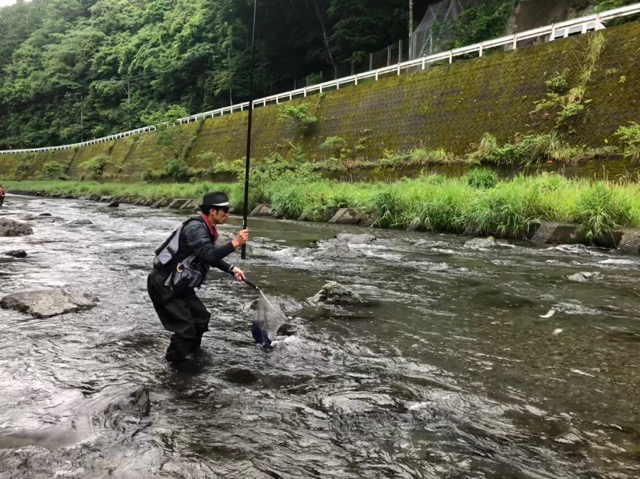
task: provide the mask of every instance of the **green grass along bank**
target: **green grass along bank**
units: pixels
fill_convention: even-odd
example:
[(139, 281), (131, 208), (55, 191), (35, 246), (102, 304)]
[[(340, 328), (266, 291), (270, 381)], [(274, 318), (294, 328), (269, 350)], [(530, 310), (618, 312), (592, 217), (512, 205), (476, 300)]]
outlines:
[[(308, 161), (321, 163), (331, 161), (371, 163), (415, 152), (427, 152), (425, 163), (454, 157), (466, 162), (469, 151), (481, 149), (484, 138), (493, 138), (496, 145), (517, 144), (519, 138), (559, 134), (568, 157), (580, 157), (580, 152), (567, 154), (567, 147), (582, 151), (597, 150), (592, 156), (610, 157), (612, 146), (622, 144), (615, 132), (640, 119), (640, 23), (636, 22), (600, 32), (537, 45), (512, 52), (493, 52), (484, 57), (435, 66), (424, 71), (372, 81), (280, 105), (270, 105), (256, 110), (254, 115), (253, 156), (257, 162), (277, 154), (286, 160), (301, 155)], [(38, 154), (12, 154), (0, 156), (0, 178), (42, 178), (46, 164), (59, 163), (63, 174), (73, 179), (92, 178), (111, 181), (137, 181), (166, 170), (168, 162), (182, 161), (194, 171), (226, 170), (244, 156), (246, 144), (246, 114), (240, 113), (175, 127), (167, 131), (134, 136), (81, 148)], [(600, 35), (604, 41), (594, 41)]]
[[(640, 233), (629, 228), (640, 228), (640, 188), (637, 182), (596, 182), (583, 179), (568, 179), (556, 174), (544, 174), (530, 177), (520, 176), (500, 182), (494, 172), (478, 168), (456, 179), (440, 175), (426, 175), (393, 183), (349, 183), (333, 182), (295, 171), (257, 172), (250, 191), (250, 210), (261, 204), (268, 204), (275, 217), (313, 221), (329, 221), (341, 207), (357, 209), (360, 223), (378, 227), (505, 238), (531, 238), (541, 225), (547, 223), (569, 223), (573, 225), (560, 236), (551, 231), (544, 241), (573, 242), (605, 246), (625, 245), (625, 251), (638, 252)], [(168, 207), (174, 199), (191, 199), (194, 206), (205, 192), (218, 189), (227, 191), (236, 213), (242, 210), (243, 183), (135, 184), (62, 181), (23, 181), (6, 183), (9, 191), (58, 197), (116, 198), (124, 202)]]

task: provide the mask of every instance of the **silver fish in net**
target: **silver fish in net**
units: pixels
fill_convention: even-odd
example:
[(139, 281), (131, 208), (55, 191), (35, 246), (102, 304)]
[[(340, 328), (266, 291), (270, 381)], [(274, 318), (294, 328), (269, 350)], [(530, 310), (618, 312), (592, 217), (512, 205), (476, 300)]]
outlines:
[(258, 299), (255, 316), (252, 326), (252, 335), (255, 341), (264, 348), (270, 349), (275, 338), (278, 330), (282, 324), (286, 322), (286, 316), (274, 298), (269, 298), (260, 291), (261, 296)]

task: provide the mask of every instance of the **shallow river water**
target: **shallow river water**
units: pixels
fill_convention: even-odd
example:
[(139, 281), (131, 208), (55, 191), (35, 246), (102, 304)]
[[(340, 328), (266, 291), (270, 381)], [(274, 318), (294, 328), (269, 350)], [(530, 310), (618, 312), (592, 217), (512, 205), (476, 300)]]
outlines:
[[(32, 221), (34, 235), (0, 239), (0, 297), (15, 292), (62, 287), (98, 297), (95, 309), (38, 320), (14, 311), (0, 310), (0, 478), (533, 478), (640, 478), (640, 259), (605, 250), (572, 246), (540, 247), (514, 242), (486, 249), (463, 246), (468, 238), (272, 220), (250, 220), (253, 242), (246, 261), (240, 263), (250, 279), (289, 308), (289, 335), (280, 337), (273, 352), (267, 354), (254, 345), (250, 333), (252, 291), (213, 270), (199, 294), (213, 313), (203, 360), (188, 371), (173, 371), (163, 360), (169, 334), (161, 327), (146, 293), (146, 279), (156, 245), (185, 217), (176, 212), (124, 205), (117, 209), (93, 202), (8, 196), (0, 216), (17, 219), (49, 212), (55, 220)], [(323, 309), (301, 305), (331, 279), (351, 288), (369, 302), (364, 306)], [(376, 242), (352, 245), (350, 255), (330, 254), (330, 238), (341, 232), (375, 234)], [(585, 283), (570, 282), (565, 276), (579, 272), (599, 272), (600, 277)], [(14, 249), (25, 249), (29, 257), (15, 260), (1, 254)], [(88, 218), (93, 224), (72, 226), (69, 221)], [(221, 230), (237, 231), (237, 217)]]

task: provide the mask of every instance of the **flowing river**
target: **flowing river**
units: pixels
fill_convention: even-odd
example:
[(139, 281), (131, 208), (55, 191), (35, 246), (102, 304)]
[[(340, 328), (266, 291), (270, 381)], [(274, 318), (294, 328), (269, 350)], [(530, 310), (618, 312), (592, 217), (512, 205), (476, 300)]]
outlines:
[[(48, 213), (53, 217), (32, 221), (34, 235), (0, 239), (0, 295), (58, 287), (91, 294), (100, 300), (94, 309), (39, 320), (9, 309), (0, 312), (0, 478), (640, 478), (640, 258), (606, 250), (576, 246), (538, 247), (522, 242), (501, 242), (495, 247), (469, 247), (463, 237), (272, 220), (251, 220), (252, 244), (243, 267), (247, 276), (286, 307), (290, 325), (269, 354), (254, 345), (250, 330), (255, 292), (213, 270), (199, 294), (213, 313), (210, 332), (205, 335), (203, 360), (189, 371), (173, 371), (162, 358), (169, 341), (146, 295), (146, 281), (155, 248), (184, 217), (179, 212), (124, 205), (117, 209), (88, 201), (9, 196), (0, 215), (16, 220)], [(303, 303), (329, 281), (338, 281), (368, 300), (366, 305), (336, 308), (308, 307)], [(351, 245), (347, 255), (329, 240), (341, 232), (375, 234), (376, 241)], [(581, 284), (565, 277), (582, 271), (600, 274)], [(12, 249), (26, 249), (28, 257), (18, 260), (1, 254)], [(240, 222), (235, 217), (222, 231), (236, 231)], [(93, 224), (69, 225), (77, 219), (89, 219)]]

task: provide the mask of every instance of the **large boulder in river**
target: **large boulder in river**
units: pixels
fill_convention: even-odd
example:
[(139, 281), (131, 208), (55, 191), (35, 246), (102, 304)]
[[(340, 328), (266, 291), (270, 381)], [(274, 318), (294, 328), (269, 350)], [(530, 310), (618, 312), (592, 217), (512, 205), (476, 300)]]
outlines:
[(313, 304), (336, 304), (340, 305), (361, 304), (366, 303), (359, 295), (340, 284), (332, 281), (325, 284), (319, 292), (308, 300)]
[(33, 234), (33, 229), (29, 226), (23, 223), (8, 219), (4, 218), (0, 218), (0, 237), (4, 237), (26, 235)]
[(96, 305), (96, 299), (89, 295), (82, 293), (69, 292), (64, 290), (56, 289), (51, 290), (31, 291), (7, 295), (0, 300), (0, 307), (4, 309), (13, 309), (30, 315), (36, 318), (44, 318), (72, 312), (76, 312), (92, 308)]

